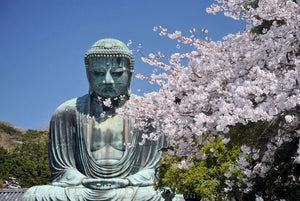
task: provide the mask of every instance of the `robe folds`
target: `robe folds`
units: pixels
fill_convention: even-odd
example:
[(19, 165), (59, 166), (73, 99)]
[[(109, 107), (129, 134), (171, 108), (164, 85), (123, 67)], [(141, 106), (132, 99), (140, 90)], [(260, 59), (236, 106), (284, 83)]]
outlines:
[[(124, 123), (123, 140), (132, 147), (126, 146), (123, 155), (119, 161), (113, 164), (102, 164), (96, 161), (93, 157), (90, 150), (91, 142), (91, 133), (99, 123), (97, 119), (90, 117), (90, 95), (86, 95), (68, 101), (59, 106), (52, 116), (50, 124), (49, 158), (52, 181), (50, 185), (35, 186), (30, 188), (23, 197), (23, 201), (68, 201), (117, 200), (162, 200), (160, 193), (154, 191), (152, 186), (155, 175), (155, 170), (161, 158), (160, 153), (160, 149), (167, 146), (166, 139), (162, 137), (156, 141), (148, 141), (143, 145), (138, 145), (142, 140), (142, 133), (134, 127), (135, 120), (131, 119)], [(80, 181), (82, 178), (109, 179), (120, 178), (129, 180), (129, 186), (121, 188), (106, 190), (98, 190), (90, 189), (82, 185)]]

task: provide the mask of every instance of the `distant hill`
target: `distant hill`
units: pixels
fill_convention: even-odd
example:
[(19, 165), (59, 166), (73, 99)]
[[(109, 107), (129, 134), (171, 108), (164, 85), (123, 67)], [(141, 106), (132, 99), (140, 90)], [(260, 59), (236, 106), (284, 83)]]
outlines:
[(22, 128), (17, 127), (9, 123), (4, 121), (0, 121), (0, 147), (2, 147), (8, 151), (10, 152), (14, 150), (16, 146), (16, 145), (21, 143), (21, 138), (24, 133), (25, 135), (26, 130)]

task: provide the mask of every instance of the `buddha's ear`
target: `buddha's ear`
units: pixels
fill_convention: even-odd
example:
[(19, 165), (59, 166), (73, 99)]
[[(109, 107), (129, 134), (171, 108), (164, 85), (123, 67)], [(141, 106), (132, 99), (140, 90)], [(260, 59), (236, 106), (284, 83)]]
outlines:
[(131, 89), (131, 85), (133, 80), (134, 72), (132, 69), (130, 69), (128, 74), (129, 76), (127, 87), (128, 94), (130, 97)]
[(86, 64), (86, 73), (89, 84), (90, 84), (90, 73), (89, 68)]
[(90, 86), (89, 88), (89, 95), (92, 95), (94, 92), (92, 88)]
[(90, 74), (89, 70), (90, 66), (90, 61), (86, 56), (84, 60), (85, 63), (86, 73), (89, 84), (90, 82)]

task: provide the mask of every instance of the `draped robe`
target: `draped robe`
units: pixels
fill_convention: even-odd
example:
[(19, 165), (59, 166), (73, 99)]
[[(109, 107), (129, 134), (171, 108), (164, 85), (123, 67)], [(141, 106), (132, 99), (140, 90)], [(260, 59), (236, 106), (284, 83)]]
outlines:
[[(166, 140), (162, 137), (157, 141), (147, 141), (142, 147), (138, 143), (142, 141), (141, 132), (134, 128), (135, 119), (124, 120), (124, 142), (133, 146), (131, 147), (126, 146), (122, 157), (116, 164), (102, 164), (96, 161), (93, 157), (90, 150), (91, 138), (91, 133), (95, 130), (95, 126), (100, 123), (96, 119), (89, 117), (91, 101), (90, 95), (86, 95), (81, 97), (70, 100), (59, 106), (51, 118), (50, 127), (49, 156), (50, 167), (52, 179), (52, 183), (48, 185), (38, 186), (31, 187), (24, 195), (23, 201), (66, 200), (76, 201), (103, 200), (163, 200), (158, 192), (154, 191), (152, 186), (156, 168), (160, 159), (160, 148), (167, 146)], [(100, 178), (107, 179), (120, 178), (129, 180), (129, 186), (122, 188), (107, 190), (95, 190), (87, 188), (79, 183), (74, 182), (73, 178)]]

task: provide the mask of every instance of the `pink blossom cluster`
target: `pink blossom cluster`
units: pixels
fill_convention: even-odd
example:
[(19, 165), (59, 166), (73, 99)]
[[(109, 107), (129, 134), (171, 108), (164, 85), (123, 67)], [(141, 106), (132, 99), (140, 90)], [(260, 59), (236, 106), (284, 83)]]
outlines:
[[(168, 63), (161, 60), (159, 55), (150, 54), (149, 57), (142, 57), (143, 61), (151, 65), (158, 67), (167, 72), (156, 71), (149, 80), (153, 83), (159, 83), (163, 86), (159, 91), (146, 94), (144, 98), (136, 98), (129, 102), (127, 106), (132, 111), (127, 111), (127, 115), (139, 119), (138, 128), (143, 129), (150, 126), (156, 129), (150, 134), (155, 137), (145, 134), (144, 139), (154, 139), (163, 134), (169, 136), (170, 144), (176, 150), (169, 153), (170, 157), (175, 154), (188, 159), (177, 167), (188, 168), (195, 156), (199, 156), (199, 147), (208, 144), (213, 137), (220, 136), (225, 142), (229, 142), (221, 134), (229, 131), (229, 127), (240, 123), (245, 124), (262, 120), (271, 120), (277, 115), (300, 104), (300, 57), (299, 53), (300, 41), (300, 1), (295, 2), (291, 0), (259, 0), (256, 8), (249, 5), (253, 1), (242, 0), (217, 0), (206, 12), (213, 13), (224, 11), (226, 15), (238, 19), (245, 19), (249, 24), (244, 32), (226, 35), (222, 41), (211, 41), (205, 38), (201, 40), (193, 35), (185, 38), (179, 30), (169, 34), (167, 27), (154, 27), (155, 31), (160, 30), (160, 34), (179, 41), (194, 48), (192, 52), (182, 53), (175, 53), (170, 56)], [(249, 179), (254, 173), (263, 176), (268, 170), (268, 164), (272, 162), (274, 156), (273, 152), (284, 142), (289, 140), (288, 136), (277, 136), (275, 140), (278, 144), (271, 142), (267, 150), (263, 155), (263, 160), (254, 169), (246, 168), (250, 166), (242, 155), (239, 161)], [(264, 29), (262, 35), (251, 32), (252, 25), (259, 25), (265, 20), (274, 22), (270, 27)], [(186, 58), (190, 60), (188, 66), (181, 65), (181, 61)], [(295, 161), (299, 162), (299, 154), (295, 156)], [(293, 121), (289, 115), (285, 121)], [(258, 152), (252, 156), (257, 159)], [(248, 182), (249, 188), (250, 190), (252, 184)], [(245, 154), (248, 149), (243, 147)], [(205, 159), (204, 153), (201, 158)], [(208, 32), (204, 30), (204, 34)]]

